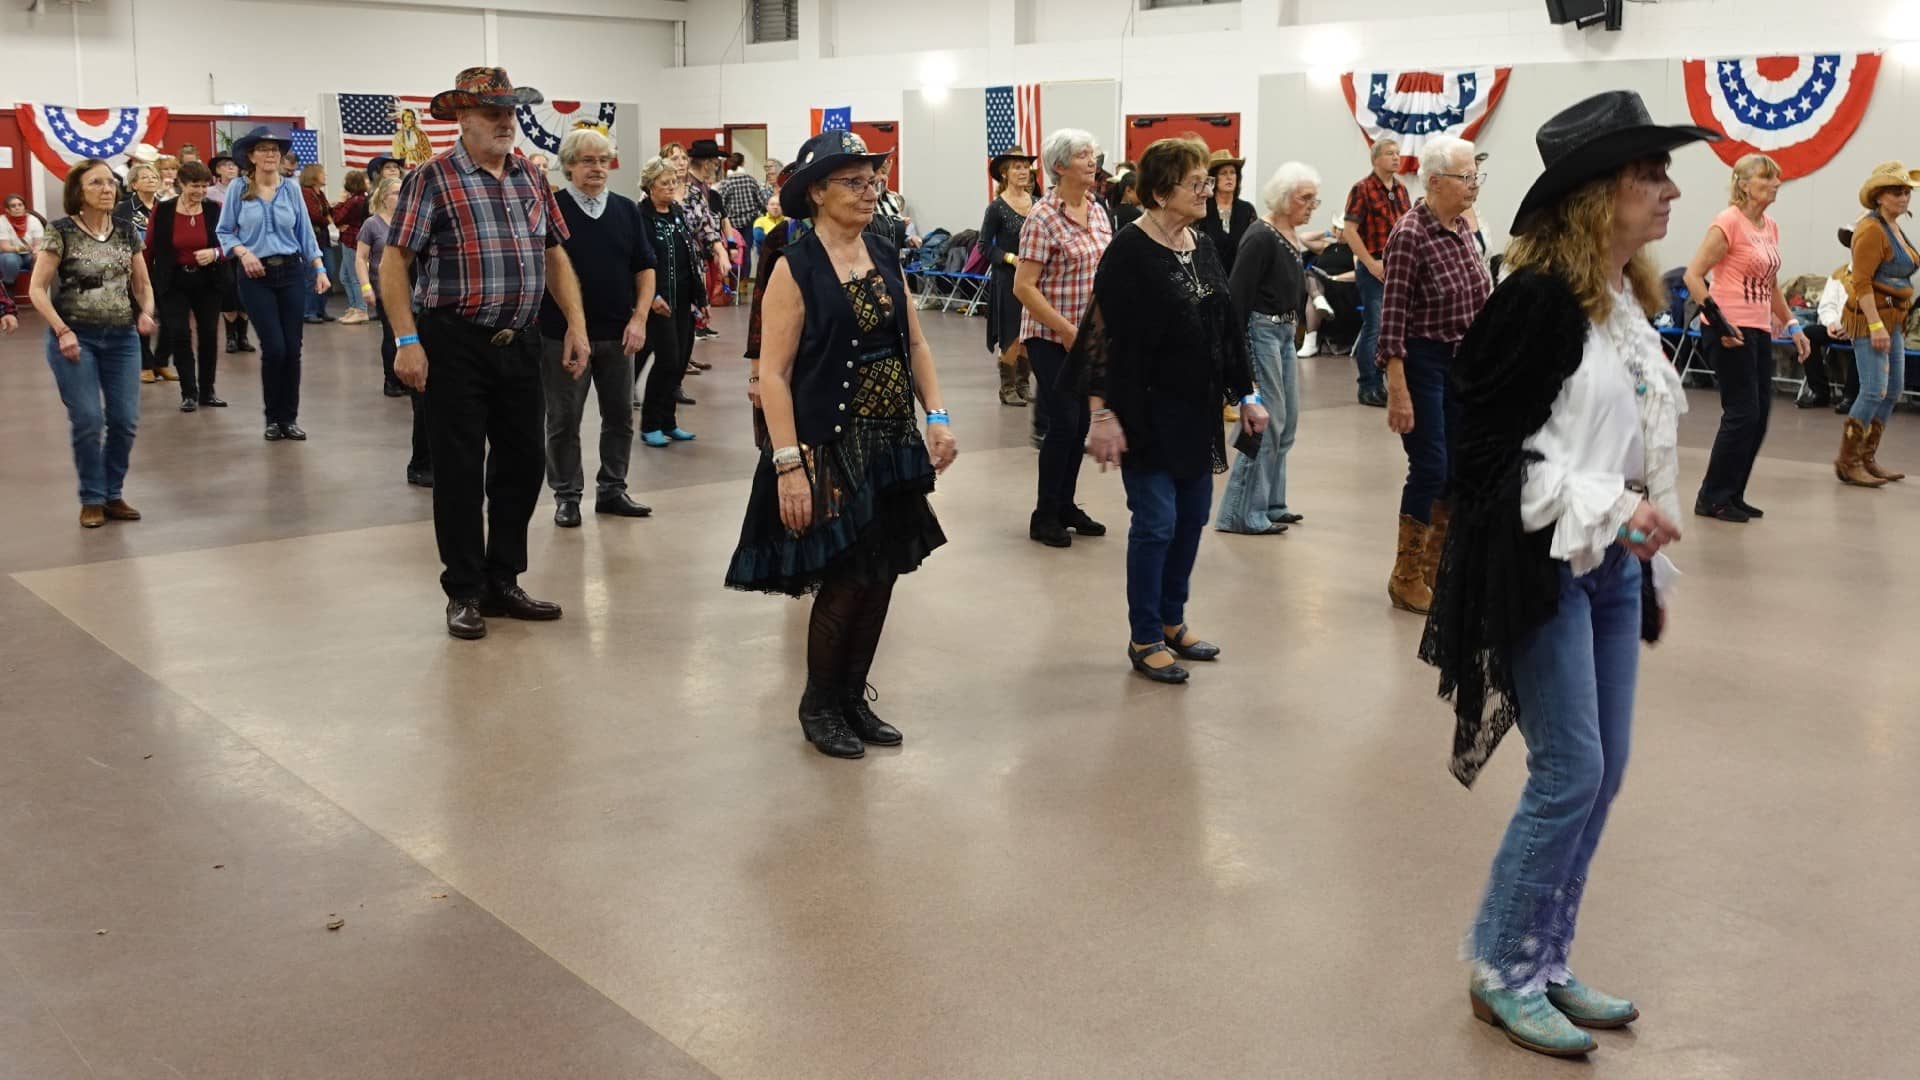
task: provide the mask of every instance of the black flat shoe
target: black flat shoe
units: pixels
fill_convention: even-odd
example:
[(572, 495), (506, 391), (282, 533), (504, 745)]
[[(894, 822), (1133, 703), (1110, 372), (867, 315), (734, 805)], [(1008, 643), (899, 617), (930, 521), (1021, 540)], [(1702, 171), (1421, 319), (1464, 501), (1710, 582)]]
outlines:
[(182, 399), (179, 406), (179, 410), (184, 413), (191, 413), (197, 411), (199, 404), (195, 398), (188, 397)]
[(516, 584), (496, 584), (480, 602), (479, 607), (481, 615), (489, 617), (502, 617), (530, 621), (552, 621), (562, 618), (562, 609), (559, 604), (535, 600)]
[(810, 677), (798, 709), (798, 717), (806, 738), (821, 754), (842, 759), (857, 759), (864, 756), (865, 745), (852, 729), (839, 700), (841, 696), (835, 689)]
[(1803, 394), (1796, 397), (1795, 406), (1800, 409), (1828, 407), (1832, 404), (1829, 396)]
[(405, 397), (407, 394), (407, 389), (404, 385), (397, 383), (387, 383), (383, 385), (383, 396), (390, 398)]
[(1085, 537), (1101, 537), (1107, 534), (1106, 526), (1092, 519), (1076, 504), (1060, 515), (1061, 526)]
[(1386, 408), (1388, 401), (1387, 396), (1384, 390), (1368, 390), (1359, 393), (1357, 399), (1358, 403), (1368, 407)]
[(1066, 548), (1071, 546), (1072, 539), (1058, 515), (1036, 511), (1030, 521), (1029, 538), (1053, 548)]
[(697, 404), (697, 401), (682, 388), (676, 387), (674, 393), (674, 399), (677, 404), (692, 406)]
[(431, 489), (434, 483), (432, 470), (428, 469), (408, 469), (406, 476), (407, 483), (414, 486)]
[(566, 528), (577, 528), (581, 526), (582, 522), (579, 506), (577, 502), (563, 500), (556, 503), (554, 518), (554, 523), (557, 527)]
[(265, 441), (280, 441), (286, 438), (285, 433), (280, 425), (276, 424), (268, 424), (265, 429), (264, 434)]
[(1165, 638), (1166, 646), (1182, 659), (1199, 662), (1210, 662), (1218, 659), (1221, 651), (1216, 645), (1203, 641), (1197, 641), (1191, 645), (1181, 645), (1181, 641), (1191, 630), (1183, 623), (1176, 633)]
[(202, 407), (217, 408), (223, 408), (228, 407), (228, 403), (213, 394), (206, 394), (199, 397), (199, 403)]
[(1747, 503), (1744, 499), (1736, 498), (1732, 505), (1751, 519), (1757, 520), (1764, 517), (1764, 511)]
[(903, 742), (903, 734), (897, 729), (880, 719), (869, 707), (868, 700), (877, 700), (878, 694), (870, 685), (863, 689), (849, 689), (843, 692), (842, 714), (856, 735), (863, 743), (879, 746), (897, 746)]
[(650, 507), (634, 500), (625, 492), (616, 492), (610, 495), (598, 497), (594, 507), (594, 513), (635, 518), (644, 518), (650, 516), (652, 512)]
[(449, 635), (462, 640), (475, 640), (486, 636), (487, 627), (477, 602), (472, 600), (450, 599), (446, 609), (446, 624)]
[(1303, 515), (1289, 511), (1274, 515), (1270, 515), (1270, 520), (1276, 523), (1286, 525), (1298, 524), (1304, 520)]
[(1750, 516), (1733, 504), (1713, 505), (1697, 500), (1693, 511), (1696, 516), (1706, 517), (1730, 523), (1743, 524), (1750, 520)]
[(304, 430), (294, 423), (288, 423), (280, 425), (284, 438), (296, 441), (306, 441), (308, 437)]
[(1848, 399), (1836, 400), (1833, 405), (1833, 411), (1837, 414), (1845, 414), (1851, 411), (1853, 403), (1853, 399), (1849, 398)]
[(1141, 649), (1130, 644), (1128, 651), (1130, 662), (1136, 671), (1152, 681), (1167, 684), (1183, 684), (1189, 679), (1189, 673), (1176, 664), (1158, 668), (1148, 665), (1144, 658), (1153, 654), (1171, 652), (1164, 644), (1155, 644)]

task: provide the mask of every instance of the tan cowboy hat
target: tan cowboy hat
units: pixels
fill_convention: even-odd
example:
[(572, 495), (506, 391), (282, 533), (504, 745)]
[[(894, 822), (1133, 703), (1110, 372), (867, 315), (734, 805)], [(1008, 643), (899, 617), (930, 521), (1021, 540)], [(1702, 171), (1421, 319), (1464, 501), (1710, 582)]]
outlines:
[(1003, 167), (1012, 161), (1024, 161), (1031, 167), (1037, 160), (1037, 156), (1026, 152), (1020, 147), (1016, 145), (990, 158), (989, 165), (989, 176), (995, 180), (1000, 180)]
[(1232, 156), (1227, 150), (1214, 150), (1210, 155), (1207, 162), (1207, 172), (1210, 177), (1223, 167), (1232, 166), (1238, 171), (1242, 170), (1246, 159)]
[(544, 103), (544, 95), (536, 89), (513, 86), (503, 67), (470, 67), (460, 72), (456, 79), (454, 88), (435, 95), (430, 104), (430, 115), (437, 120), (455, 120), (459, 109), (477, 107), (514, 107)]
[(1881, 189), (1903, 187), (1912, 188), (1920, 185), (1920, 170), (1909, 170), (1900, 161), (1890, 161), (1877, 164), (1859, 190), (1859, 200), (1862, 206), (1869, 210), (1875, 210), (1874, 193)]
[(127, 159), (131, 162), (142, 162), (150, 164), (157, 162), (160, 155), (157, 149), (153, 145), (144, 142), (137, 143), (126, 152)]

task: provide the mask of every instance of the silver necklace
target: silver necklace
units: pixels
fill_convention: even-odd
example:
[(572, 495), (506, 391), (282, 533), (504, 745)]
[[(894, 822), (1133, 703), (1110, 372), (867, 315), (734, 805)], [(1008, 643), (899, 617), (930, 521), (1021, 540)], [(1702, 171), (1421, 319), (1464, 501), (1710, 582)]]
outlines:
[(1162, 223), (1151, 215), (1146, 215), (1160, 234), (1166, 245), (1174, 254), (1177, 262), (1185, 272), (1191, 284), (1195, 295), (1200, 295), (1204, 292), (1194, 259), (1194, 249), (1180, 249)]
[(99, 242), (106, 242), (111, 234), (112, 230), (112, 217), (108, 215), (106, 231), (96, 233), (86, 225), (84, 217), (80, 215), (74, 215), (74, 221), (86, 235)]

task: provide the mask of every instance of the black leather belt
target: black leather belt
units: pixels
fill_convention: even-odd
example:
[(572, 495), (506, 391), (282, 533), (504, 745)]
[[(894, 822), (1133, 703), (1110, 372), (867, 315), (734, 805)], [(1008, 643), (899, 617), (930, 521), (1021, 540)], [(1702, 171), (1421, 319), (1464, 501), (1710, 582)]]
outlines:
[(435, 319), (456, 324), (471, 333), (487, 336), (490, 344), (496, 347), (508, 347), (524, 337), (532, 336), (537, 330), (535, 323), (524, 326), (491, 326), (475, 322), (447, 309), (435, 309), (427, 313)]
[(260, 259), (263, 266), (272, 267), (279, 267), (292, 264), (297, 265), (300, 261), (298, 257), (293, 255), (272, 255)]

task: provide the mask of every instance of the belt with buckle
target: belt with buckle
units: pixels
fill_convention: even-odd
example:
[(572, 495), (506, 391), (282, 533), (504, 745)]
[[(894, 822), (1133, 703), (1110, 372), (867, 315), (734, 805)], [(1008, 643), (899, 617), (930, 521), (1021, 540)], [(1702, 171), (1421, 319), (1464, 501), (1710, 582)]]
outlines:
[(1255, 311), (1252, 316), (1277, 324), (1286, 324), (1297, 323), (1298, 313), (1273, 314)]
[(267, 256), (259, 259), (264, 266), (275, 267), (298, 263), (298, 258), (293, 255), (282, 254)]
[(503, 347), (513, 344), (522, 331), (518, 329), (508, 328), (495, 332), (489, 342), (496, 347)]

